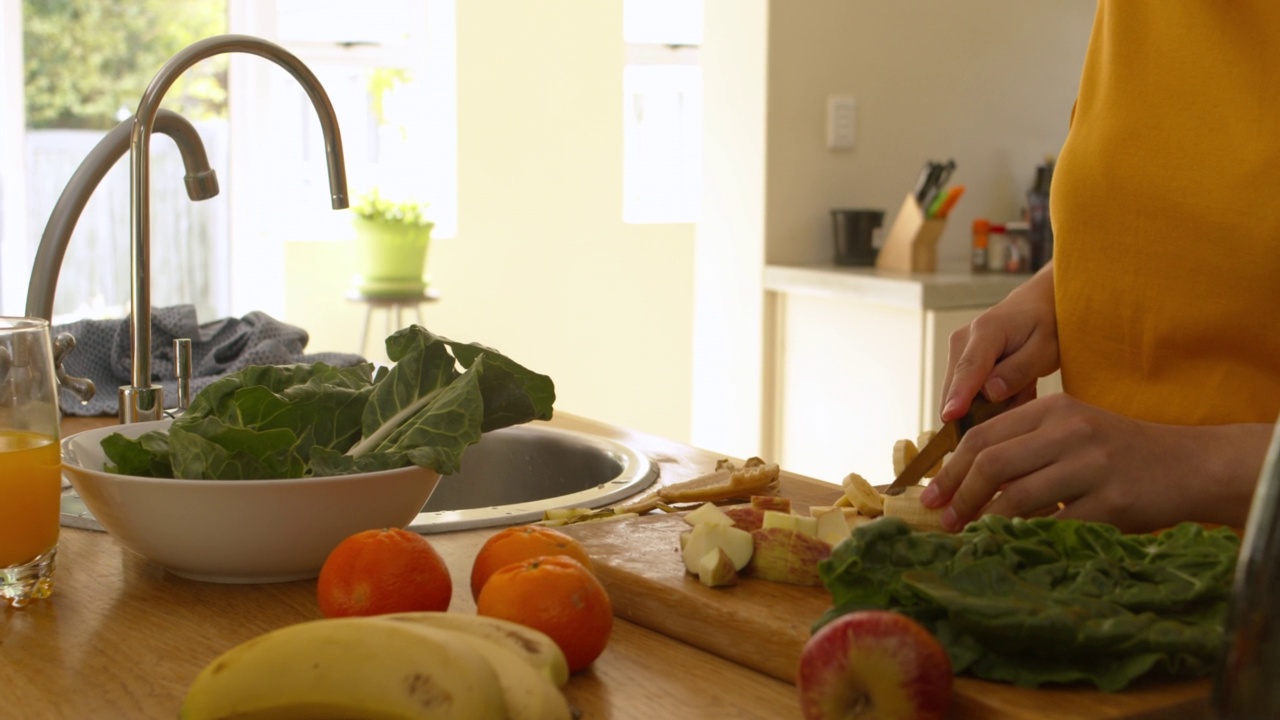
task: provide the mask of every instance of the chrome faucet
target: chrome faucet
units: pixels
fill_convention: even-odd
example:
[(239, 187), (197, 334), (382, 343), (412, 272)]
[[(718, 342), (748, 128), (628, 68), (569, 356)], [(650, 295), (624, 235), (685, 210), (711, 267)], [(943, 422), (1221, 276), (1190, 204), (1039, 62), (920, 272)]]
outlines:
[(257, 55), (272, 61), (290, 73), (306, 91), (318, 115), (325, 143), (332, 209), (349, 207), (341, 139), (335, 113), (326, 93), (316, 77), (299, 59), (278, 45), (255, 37), (242, 35), (221, 35), (199, 41), (180, 51), (162, 66), (145, 91), (133, 120), (130, 135), (131, 225), (131, 299), (130, 322), (132, 363), (131, 385), (119, 387), (119, 416), (122, 423), (161, 419), (164, 411), (162, 387), (152, 384), (151, 371), (150, 238), (149, 177), (149, 140), (156, 123), (160, 102), (176, 78), (197, 62), (215, 55), (236, 52)]
[(1248, 720), (1280, 717), (1280, 617), (1276, 614), (1280, 601), (1280, 422), (1275, 428), (1247, 519), (1235, 577), (1232, 597), (1227, 620), (1224, 655), (1217, 669), (1213, 691), (1213, 706), (1219, 720)]
[[(133, 122), (131, 117), (110, 130), (94, 147), (77, 168), (60, 195), (49, 217), (38, 247), (28, 287), (25, 315), (52, 321), (53, 309), (58, 277), (72, 234), (88, 201), (107, 173), (127, 151)], [(161, 109), (156, 116), (155, 131), (170, 136), (179, 149), (186, 171), (185, 182), (189, 199), (198, 201), (217, 196), (219, 189), (215, 171), (210, 167), (202, 140), (191, 123), (175, 112)], [(71, 334), (61, 333), (54, 341), (55, 363), (60, 385), (87, 403), (96, 390), (91, 380), (67, 376), (61, 362), (76, 345)]]

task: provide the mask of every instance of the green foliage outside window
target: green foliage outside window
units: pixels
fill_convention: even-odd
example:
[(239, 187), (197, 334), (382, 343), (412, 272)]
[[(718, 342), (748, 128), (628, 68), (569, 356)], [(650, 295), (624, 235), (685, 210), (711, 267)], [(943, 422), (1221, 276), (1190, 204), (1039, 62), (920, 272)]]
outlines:
[[(25, 98), (28, 129), (57, 128), (109, 129), (135, 111), (145, 89), (161, 66), (179, 50), (202, 38), (226, 32), (226, 0), (23, 0), (23, 22)], [(163, 105), (193, 120), (226, 116), (226, 57), (220, 56), (200, 62), (182, 75), (166, 94)]]

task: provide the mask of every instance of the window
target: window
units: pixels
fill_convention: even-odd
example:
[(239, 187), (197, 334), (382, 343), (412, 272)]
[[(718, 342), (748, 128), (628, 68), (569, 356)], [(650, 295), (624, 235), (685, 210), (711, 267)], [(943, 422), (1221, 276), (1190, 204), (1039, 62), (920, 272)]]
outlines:
[[(448, 237), (456, 232), (456, 103), (454, 99), (453, 0), (366, 0), (354, 14), (350, 0), (232, 0), (231, 30), (274, 40), (297, 55), (319, 79), (335, 108), (343, 141), (349, 191), (353, 199), (376, 188), (384, 198), (428, 201), (434, 237)], [(232, 314), (256, 310), (283, 314), (283, 246), (286, 241), (330, 240), (352, 238), (349, 213), (331, 211), (321, 132), (313, 107), (300, 85), (284, 71), (263, 59), (240, 55), (232, 59), (232, 108), (232, 167), (240, 169), (232, 183), (232, 275), (235, 279)]]
[[(389, 197), (401, 195), (431, 202), (436, 236), (449, 236), (456, 227), (456, 146), (453, 55), (453, 0), (88, 0), (0, 0), (0, 300), (4, 313), (21, 314), (25, 305), (28, 276), (48, 215), (74, 169), (109, 128), (132, 113), (155, 72), (174, 53), (198, 39), (225, 32), (245, 33), (274, 41), (297, 55), (318, 77), (336, 110), (344, 144), (349, 193), (354, 196), (376, 188)], [(172, 141), (156, 133), (151, 141), (152, 304), (194, 303), (202, 319), (257, 310), (283, 314), (283, 243), (293, 240), (341, 240), (351, 236), (349, 213), (331, 211), (320, 126), (307, 95), (287, 72), (264, 58), (234, 53), (205, 60), (188, 70), (166, 95), (166, 104), (196, 124), (223, 191), (212, 200), (194, 204), (185, 197), (180, 159)], [(128, 162), (120, 161), (101, 184), (80, 219), (62, 266), (54, 308), (57, 321), (89, 316), (120, 317), (126, 312), (129, 295)], [(97, 29), (70, 48), (96, 43), (132, 50), (130, 71), (61, 89), (78, 105), (93, 106), (95, 121), (39, 128), (23, 120), (23, 26), (43, 22), (57, 8)], [(107, 16), (115, 29), (126, 16), (153, 32), (120, 37), (100, 31)], [(83, 65), (68, 65), (63, 74), (78, 81), (89, 74)], [(58, 60), (82, 64), (92, 53), (64, 52)], [(111, 86), (123, 100), (98, 103), (104, 87)], [(38, 88), (29, 109), (44, 105), (49, 88)], [(32, 42), (28, 58), (44, 47)]]
[(624, 38), (627, 48), (623, 82), (624, 96), (624, 223), (686, 223), (698, 220), (701, 183), (701, 134), (702, 76), (697, 54), (702, 37), (703, 10), (701, 0), (624, 0)]
[[(21, 150), (0, 161), (0, 285), (5, 313), (24, 313), (28, 279), (49, 215), (71, 176), (106, 132), (132, 114), (148, 81), (168, 57), (199, 37), (226, 32), (224, 2), (198, 0), (70, 0), (58, 3), (3, 0), (4, 21), (0, 23), (0, 45), (6, 57), (0, 87), (7, 101), (0, 105), (0, 126), (5, 128), (0, 145)], [(225, 197), (194, 204), (186, 198), (181, 159), (172, 141), (157, 138), (152, 145), (153, 260), (155, 303), (192, 302), (206, 311), (217, 302), (219, 292), (205, 266), (226, 252)], [(55, 319), (121, 314), (129, 294), (129, 163), (119, 161), (100, 183), (82, 213), (62, 264), (54, 306)], [(208, 61), (193, 68), (167, 93), (164, 107), (178, 111), (196, 126), (214, 169), (226, 167), (225, 62)], [(192, 255), (206, 262), (189, 262)]]

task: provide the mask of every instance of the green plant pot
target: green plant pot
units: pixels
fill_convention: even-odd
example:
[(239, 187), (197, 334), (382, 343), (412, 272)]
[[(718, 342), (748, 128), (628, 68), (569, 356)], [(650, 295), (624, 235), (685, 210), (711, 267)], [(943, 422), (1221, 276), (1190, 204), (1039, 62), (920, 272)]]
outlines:
[(432, 228), (377, 222), (355, 217), (354, 224), (357, 234), (357, 291), (366, 296), (399, 296), (420, 293), (428, 286), (425, 279), (426, 260)]

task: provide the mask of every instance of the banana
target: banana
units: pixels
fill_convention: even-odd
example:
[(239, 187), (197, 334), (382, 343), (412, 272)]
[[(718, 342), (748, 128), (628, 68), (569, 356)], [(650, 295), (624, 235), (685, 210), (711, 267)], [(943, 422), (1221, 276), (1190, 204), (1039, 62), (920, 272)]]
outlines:
[(844, 477), (842, 484), (845, 496), (860, 514), (872, 517), (881, 515), (883, 511), (883, 498), (870, 483), (857, 473), (850, 473)]
[(365, 619), (372, 623), (391, 622), (396, 625), (428, 633), (448, 633), (456, 636), (458, 641), (469, 645), (478, 651), (492, 667), (497, 677), (509, 720), (571, 720), (572, 714), (566, 699), (558, 688), (543, 672), (528, 661), (527, 655), (511, 646), (480, 635), (414, 622), (390, 621), (384, 616), (373, 616)]
[(516, 651), (558, 687), (562, 687), (568, 682), (570, 673), (566, 659), (559, 646), (548, 636), (540, 631), (521, 624), (499, 618), (455, 612), (424, 612), (395, 613), (377, 616), (382, 619), (418, 624), (466, 633), (485, 638)]
[(351, 719), (502, 720), (507, 712), (498, 675), (483, 653), (454, 633), (401, 623), (369, 622), (370, 618), (337, 618), (299, 623), (266, 633), (230, 649), (205, 667), (189, 687), (179, 715), (184, 720), (339, 717)]
[(884, 517), (901, 517), (912, 529), (927, 531), (944, 531), (940, 520), (942, 508), (930, 509), (924, 507), (920, 504), (919, 497), (924, 490), (924, 486), (913, 486), (905, 489), (902, 494), (895, 496), (884, 496), (883, 501)]
[(901, 439), (896, 441), (893, 450), (893, 465), (895, 477), (902, 474), (903, 470), (918, 453), (918, 449), (915, 443), (908, 439)]
[[(937, 432), (933, 430), (924, 430), (918, 436), (916, 442), (917, 448), (924, 448)], [(937, 462), (924, 473), (923, 478), (933, 478), (940, 470), (944, 460), (940, 458)]]

